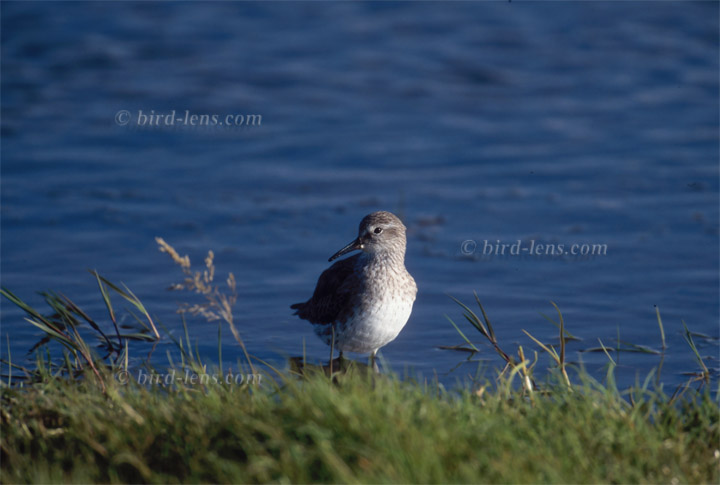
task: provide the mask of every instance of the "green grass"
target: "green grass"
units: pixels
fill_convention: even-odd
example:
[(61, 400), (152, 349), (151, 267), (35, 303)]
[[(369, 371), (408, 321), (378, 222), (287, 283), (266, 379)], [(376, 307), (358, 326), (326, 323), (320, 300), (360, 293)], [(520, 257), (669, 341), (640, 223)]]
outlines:
[[(720, 394), (693, 341), (692, 333), (686, 329), (685, 336), (701, 370), (670, 395), (664, 393), (656, 372), (632, 389), (617, 391), (614, 382), (614, 361), (601, 341), (601, 348), (608, 356), (607, 376), (602, 384), (565, 360), (565, 341), (572, 339), (557, 305), (558, 325), (559, 349), (531, 337), (554, 361), (542, 383), (532, 373), (539, 359), (528, 360), (522, 347), (513, 352), (500, 346), (486, 312), (477, 300), (482, 319), (457, 299), (469, 324), (489, 341), (507, 365), (496, 375), (476, 380), (472, 387), (448, 391), (436, 382), (401, 380), (390, 373), (377, 375), (356, 364), (331, 376), (308, 365), (301, 374), (292, 370), (277, 372), (248, 354), (231, 316), (236, 292), (232, 275), (227, 279), (228, 294), (213, 285), (214, 268), (210, 252), (203, 272), (191, 272), (189, 261), (163, 242), (161, 246), (181, 267), (186, 278), (182, 288), (203, 297), (203, 302), (186, 310), (218, 321), (218, 362), (222, 362), (222, 323), (228, 325), (245, 358), (233, 371), (263, 377), (242, 385), (207, 382), (142, 383), (139, 372), (177, 374), (229, 373), (203, 363), (186, 327), (183, 339), (161, 334), (146, 308), (127, 287), (119, 287), (93, 273), (108, 315), (95, 321), (63, 294), (44, 294), (50, 313), (45, 315), (4, 288), (0, 293), (26, 313), (28, 323), (42, 330), (45, 336), (37, 345), (35, 365), (29, 368), (12, 361), (9, 344), (0, 382), (0, 482), (5, 483), (79, 482), (84, 483), (261, 483), (272, 482), (297, 483), (717, 483), (720, 477)], [(166, 369), (150, 367), (151, 352), (145, 357), (130, 356), (130, 349), (151, 347), (162, 338), (175, 343), (175, 352), (168, 353)], [(477, 349), (451, 320), (471, 350)], [(113, 305), (113, 297), (129, 306), (124, 310)], [(133, 318), (119, 319), (122, 310)], [(117, 322), (130, 320), (132, 329)]]
[(229, 386), (211, 385), (199, 388), (121, 385), (107, 375), (105, 394), (91, 378), (78, 380), (54, 379), (22, 389), (2, 389), (2, 482), (322, 482), (445, 483), (450, 482), (521, 483), (717, 483), (720, 436), (717, 402), (706, 392), (672, 404), (661, 393), (636, 390), (632, 405), (617, 393), (586, 379), (569, 390), (561, 378), (531, 401), (503, 381), (480, 392), (461, 391), (445, 394), (439, 386), (400, 381), (394, 378), (350, 372), (333, 381), (319, 374), (300, 379), (285, 378), (281, 387), (269, 380), (259, 386)]

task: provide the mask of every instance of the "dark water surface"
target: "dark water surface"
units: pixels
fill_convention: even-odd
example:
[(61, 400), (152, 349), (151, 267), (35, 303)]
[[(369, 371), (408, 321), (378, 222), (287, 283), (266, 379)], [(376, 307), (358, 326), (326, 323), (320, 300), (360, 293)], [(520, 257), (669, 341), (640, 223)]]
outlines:
[[(236, 319), (251, 353), (278, 364), (305, 348), (309, 359), (324, 359), (329, 351), (312, 333), (310, 325), (290, 315), (289, 304), (307, 299), (329, 256), (353, 238), (361, 216), (381, 208), (401, 215), (409, 229), (407, 264), (420, 289), (411, 321), (398, 338), (381, 352), (396, 371), (411, 369), (450, 383), (475, 371), (481, 359), (491, 368), (500, 365), (486, 344), (472, 362), (460, 364), (468, 355), (436, 348), (462, 342), (444, 315), (462, 324), (461, 311), (446, 294), (471, 302), (477, 290), (506, 349), (535, 347), (521, 329), (554, 343), (557, 330), (539, 314), (554, 315), (551, 299), (561, 307), (569, 330), (584, 340), (570, 344), (570, 358), (599, 373), (608, 359), (601, 353), (578, 353), (602, 342), (615, 347), (615, 338), (659, 349), (660, 339), (654, 305), (661, 309), (669, 346), (663, 368), (663, 380), (676, 386), (698, 367), (682, 337), (682, 319), (694, 331), (701, 354), (718, 373), (718, 2), (467, 3), (279, 3), (2, 3), (2, 285), (35, 304), (42, 302), (35, 290), (61, 290), (99, 319), (105, 311), (88, 267), (129, 286), (173, 333), (181, 329), (175, 303), (192, 298), (164, 290), (182, 276), (153, 241), (160, 235), (199, 265), (209, 248), (214, 250), (220, 281), (231, 271), (239, 279)], [(261, 114), (261, 125), (240, 127), (137, 126), (138, 113), (169, 114)], [(483, 255), (484, 241), (512, 244), (603, 244), (608, 249), (600, 256)], [(9, 338), (14, 361), (20, 360), (39, 335), (9, 303), (2, 302), (2, 354)], [(622, 353), (619, 384), (630, 384), (659, 364), (658, 355)], [(217, 326), (192, 318), (189, 329), (207, 358), (216, 359)], [(241, 354), (226, 333), (225, 359), (232, 363)], [(115, 122), (121, 109), (130, 112), (127, 126)]]

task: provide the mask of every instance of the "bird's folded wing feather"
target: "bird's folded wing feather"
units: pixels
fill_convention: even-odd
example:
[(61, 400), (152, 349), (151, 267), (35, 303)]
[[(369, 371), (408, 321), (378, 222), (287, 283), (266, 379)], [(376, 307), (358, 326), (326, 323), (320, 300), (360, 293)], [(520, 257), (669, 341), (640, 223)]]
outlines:
[(320, 275), (314, 294), (308, 302), (295, 304), (291, 306), (299, 317), (315, 324), (331, 324), (345, 319), (350, 315), (353, 304), (352, 299), (356, 293), (355, 288), (358, 279), (353, 270), (359, 254), (349, 258), (338, 261)]

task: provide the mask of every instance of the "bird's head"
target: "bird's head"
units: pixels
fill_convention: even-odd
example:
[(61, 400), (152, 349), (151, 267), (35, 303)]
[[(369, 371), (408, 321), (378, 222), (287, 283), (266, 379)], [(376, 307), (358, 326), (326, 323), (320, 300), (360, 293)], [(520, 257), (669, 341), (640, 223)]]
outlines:
[(332, 256), (328, 261), (332, 261), (343, 255), (354, 250), (361, 250), (366, 253), (379, 253), (384, 252), (400, 254), (404, 256), (406, 241), (406, 228), (400, 219), (392, 213), (385, 211), (378, 211), (365, 216), (360, 223), (357, 238)]

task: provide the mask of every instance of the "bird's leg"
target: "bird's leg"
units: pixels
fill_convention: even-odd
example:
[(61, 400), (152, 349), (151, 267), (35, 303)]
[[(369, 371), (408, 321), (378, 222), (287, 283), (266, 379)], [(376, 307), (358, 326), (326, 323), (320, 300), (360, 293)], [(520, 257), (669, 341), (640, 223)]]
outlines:
[(335, 359), (335, 367), (336, 365), (338, 371), (344, 371), (344, 359), (343, 352), (339, 350), (339, 355), (337, 359)]
[(377, 364), (376, 355), (377, 350), (376, 350), (371, 353), (370, 358), (371, 363), (373, 370), (375, 373), (379, 373), (379, 368)]
[[(330, 354), (329, 369), (331, 376), (333, 372), (333, 360), (334, 356), (335, 340), (335, 325), (333, 324), (331, 328), (332, 332), (332, 338), (330, 344)], [(340, 355), (342, 355), (342, 353), (340, 350)]]

